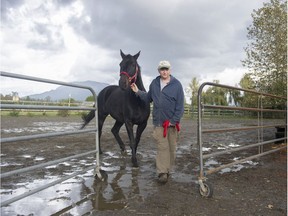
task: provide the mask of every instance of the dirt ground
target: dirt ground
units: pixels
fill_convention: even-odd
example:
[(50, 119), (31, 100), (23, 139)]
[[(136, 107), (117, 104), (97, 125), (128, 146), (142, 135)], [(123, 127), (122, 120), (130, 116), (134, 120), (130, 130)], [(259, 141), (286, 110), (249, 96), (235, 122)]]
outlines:
[[(199, 192), (197, 179), (199, 175), (199, 155), (197, 143), (197, 119), (183, 119), (177, 152), (177, 159), (175, 169), (166, 185), (158, 185), (157, 180), (155, 162), (156, 149), (152, 135), (153, 127), (150, 120), (138, 147), (138, 156), (139, 168), (132, 168), (128, 143), (127, 145), (128, 155), (121, 155), (119, 147), (110, 131), (113, 124), (113, 119), (106, 119), (101, 140), (103, 153), (100, 157), (101, 167), (108, 175), (108, 179), (100, 183), (93, 178), (93, 170), (74, 178), (1, 208), (1, 215), (130, 215), (197, 215), (201, 216), (220, 215), (269, 215), (278, 216), (287, 215), (287, 151), (281, 151), (250, 161), (232, 167), (207, 176), (209, 182), (213, 187), (214, 192), (212, 198), (202, 198)], [(91, 134), (86, 134), (1, 144), (1, 173), (93, 150), (95, 149), (95, 135)], [(95, 155), (90, 155), (82, 158), (74, 159), (60, 164), (1, 179), (1, 200), (4, 201), (42, 185), (95, 164)], [(76, 116), (70, 117), (1, 117), (1, 136), (6, 137), (49, 132), (73, 130), (79, 127), (81, 123), (81, 118)], [(203, 150), (205, 154), (257, 142), (258, 136), (257, 131), (244, 131), (240, 132), (219, 133), (203, 136)], [(258, 147), (251, 149), (232, 153), (222, 156), (206, 159), (204, 163), (205, 170), (257, 153)], [(203, 128), (209, 129), (214, 128), (242, 127), (256, 125), (256, 120), (209, 119), (203, 121)], [(275, 128), (263, 130), (263, 140), (275, 139)], [(128, 139), (123, 126), (120, 135), (127, 144)], [(264, 150), (274, 148), (282, 144), (264, 146)], [(264, 124), (272, 124), (270, 119)]]

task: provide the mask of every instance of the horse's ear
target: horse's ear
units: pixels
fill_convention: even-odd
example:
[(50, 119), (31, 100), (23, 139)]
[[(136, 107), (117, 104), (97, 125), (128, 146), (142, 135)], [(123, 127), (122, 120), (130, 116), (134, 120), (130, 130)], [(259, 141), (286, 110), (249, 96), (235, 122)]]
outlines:
[(137, 60), (139, 56), (141, 51), (138, 52), (138, 53), (133, 56), (135, 60)]
[(122, 51), (120, 48), (120, 53), (123, 60), (126, 56)]

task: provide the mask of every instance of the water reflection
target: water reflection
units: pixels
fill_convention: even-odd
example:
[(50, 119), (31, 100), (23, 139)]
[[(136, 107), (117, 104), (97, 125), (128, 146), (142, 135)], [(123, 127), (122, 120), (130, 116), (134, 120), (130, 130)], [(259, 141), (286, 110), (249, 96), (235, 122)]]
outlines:
[(137, 196), (141, 198), (140, 191), (138, 182), (139, 174), (139, 169), (133, 169), (130, 167), (126, 167), (126, 162), (120, 165), (117, 170), (115, 169), (112, 171), (107, 172), (108, 176), (107, 180), (103, 182), (99, 182), (99, 180), (89, 178), (82, 182), (80, 195), (83, 199), (59, 211), (52, 215), (61, 215), (64, 213), (69, 213), (73, 215), (90, 215), (100, 211), (115, 210), (120, 210), (128, 207), (128, 200)]
[(107, 182), (99, 182), (95, 180), (93, 185), (91, 186), (94, 191), (94, 195), (90, 196), (92, 204), (94, 210), (104, 211), (105, 210), (117, 210), (125, 208), (128, 204), (127, 203), (127, 199), (132, 195), (139, 194), (140, 191), (138, 183), (138, 174), (139, 170), (131, 169), (130, 167), (126, 167), (126, 162), (121, 165), (117, 173), (109, 173), (108, 180)]

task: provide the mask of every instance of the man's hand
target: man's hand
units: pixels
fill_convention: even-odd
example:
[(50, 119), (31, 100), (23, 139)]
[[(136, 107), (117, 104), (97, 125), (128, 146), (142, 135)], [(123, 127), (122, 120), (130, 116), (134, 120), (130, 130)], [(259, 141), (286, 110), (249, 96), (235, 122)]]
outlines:
[(134, 83), (133, 82), (130, 86), (133, 92), (134, 91), (136, 94), (138, 92), (138, 88), (136, 84)]

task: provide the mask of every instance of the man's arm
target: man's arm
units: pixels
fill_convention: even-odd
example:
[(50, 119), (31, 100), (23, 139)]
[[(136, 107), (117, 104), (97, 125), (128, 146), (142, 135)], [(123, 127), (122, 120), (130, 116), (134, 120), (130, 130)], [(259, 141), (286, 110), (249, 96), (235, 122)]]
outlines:
[(131, 87), (132, 91), (134, 91), (136, 95), (140, 97), (140, 99), (144, 101), (148, 101), (149, 103), (152, 102), (150, 91), (150, 88), (148, 93), (144, 91), (139, 90), (136, 84), (134, 83), (132, 83), (130, 87)]
[(180, 86), (177, 93), (177, 99), (176, 104), (175, 111), (174, 115), (171, 120), (171, 124), (175, 125), (178, 121), (179, 124), (181, 118), (182, 118), (184, 111), (184, 94), (181, 84)]

